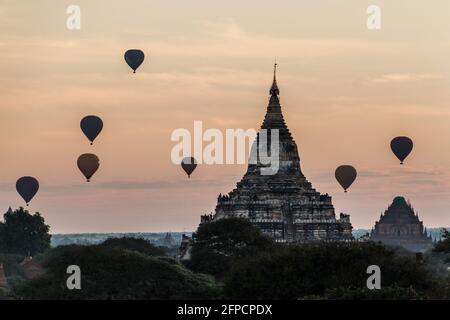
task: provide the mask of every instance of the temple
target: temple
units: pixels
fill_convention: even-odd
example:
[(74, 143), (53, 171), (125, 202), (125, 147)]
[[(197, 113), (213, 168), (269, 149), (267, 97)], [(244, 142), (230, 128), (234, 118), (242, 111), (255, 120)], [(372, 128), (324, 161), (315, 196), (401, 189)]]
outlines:
[(407, 203), (404, 197), (398, 196), (393, 201), (386, 211), (382, 214), (379, 221), (375, 223), (375, 226), (371, 233), (370, 239), (377, 242), (381, 242), (386, 245), (391, 246), (399, 246), (414, 252), (423, 252), (432, 247), (433, 245), (432, 238), (427, 233), (426, 229), (423, 225), (423, 222), (419, 220), (418, 214), (414, 212), (414, 210), (411, 204)]
[(219, 195), (214, 214), (202, 216), (202, 223), (229, 217), (241, 217), (249, 219), (252, 223), (261, 229), (263, 233), (273, 238), (279, 242), (308, 242), (326, 240), (332, 241), (353, 239), (349, 215), (341, 213), (340, 219), (336, 219), (334, 207), (328, 194), (321, 194), (315, 190), (303, 174), (300, 167), (300, 160), (297, 146), (284, 120), (281, 108), (279, 96), (280, 92), (276, 77), (276, 65), (275, 63), (273, 82), (269, 92), (270, 96), (266, 114), (261, 129), (266, 129), (267, 137), (271, 138), (271, 131), (277, 129), (279, 136), (279, 153), (278, 170), (275, 174), (269, 175), (262, 174), (261, 170), (267, 167), (266, 163), (259, 160), (260, 142), (268, 149), (268, 155), (272, 152), (269, 141), (265, 143), (260, 141), (261, 130), (252, 145), (252, 153), (258, 149), (257, 161), (249, 161), (247, 171), (241, 181), (237, 183), (236, 188), (226, 195)]
[(166, 247), (172, 247), (176, 245), (176, 243), (174, 239), (173, 238), (171, 233), (167, 232), (164, 239), (163, 244)]

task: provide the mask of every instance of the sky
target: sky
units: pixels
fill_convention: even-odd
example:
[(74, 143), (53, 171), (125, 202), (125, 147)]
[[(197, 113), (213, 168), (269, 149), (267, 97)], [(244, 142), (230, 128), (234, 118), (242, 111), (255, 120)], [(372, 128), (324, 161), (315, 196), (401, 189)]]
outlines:
[[(450, 1), (435, 0), (432, 5), (420, 0), (376, 1), (355, 0), (281, 1), (119, 0), (23, 1), (0, 0), (0, 211), (25, 205), (15, 190), (15, 180), (28, 174), (39, 179), (40, 189), (28, 210), (41, 212), (53, 233), (100, 232), (194, 231), (202, 215), (214, 211), (218, 193), (227, 194), (246, 171), (246, 165), (200, 165), (189, 180), (180, 167), (171, 162), (170, 153), (176, 143), (170, 140), (173, 131), (182, 127), (193, 131), (194, 120), (202, 121), (205, 129), (259, 128), (266, 110), (274, 60), (278, 63), (278, 82), (283, 113), (299, 149), (302, 171), (317, 190), (331, 195), (336, 211), (348, 213), (355, 228), (370, 228), (397, 194), (409, 199), (426, 226), (450, 226), (450, 32)], [(79, 128), (80, 119), (89, 114), (101, 116), (105, 127), (92, 147)], [(401, 167), (388, 145), (394, 136), (410, 136), (414, 142), (414, 150)], [(100, 169), (87, 184), (75, 164), (81, 153), (96, 153), (100, 159)], [(358, 178), (345, 195), (333, 176), (335, 168), (341, 164), (352, 164), (358, 171)], [(122, 58), (129, 48), (140, 48), (147, 56), (135, 75)], [(381, 8), (381, 30), (368, 30), (366, 8), (373, 3)], [(74, 4), (81, 8), (81, 30), (68, 30), (66, 7)]]

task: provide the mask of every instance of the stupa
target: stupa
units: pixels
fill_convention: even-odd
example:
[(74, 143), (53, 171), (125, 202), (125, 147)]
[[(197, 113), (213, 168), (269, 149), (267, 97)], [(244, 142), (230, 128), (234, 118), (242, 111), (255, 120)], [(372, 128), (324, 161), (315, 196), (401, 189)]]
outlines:
[[(266, 114), (260, 129), (266, 129), (267, 137), (271, 137), (271, 130), (277, 129), (279, 136), (279, 161), (278, 170), (275, 174), (269, 175), (262, 174), (261, 169), (268, 166), (259, 161), (249, 162), (247, 170), (241, 181), (237, 183), (236, 188), (226, 195), (219, 195), (214, 214), (202, 216), (202, 223), (230, 217), (242, 217), (248, 219), (265, 233), (279, 242), (301, 242), (348, 240), (352, 240), (352, 228), (349, 215), (341, 213), (337, 220), (331, 198), (328, 194), (321, 194), (315, 190), (301, 171), (299, 154), (297, 146), (286, 124), (282, 113), (279, 96), (280, 92), (277, 82), (275, 65), (272, 85), (269, 92), (270, 96)], [(260, 132), (253, 143), (252, 150), (257, 150), (260, 142)], [(270, 146), (269, 142), (265, 143)]]
[(399, 246), (414, 252), (421, 252), (425, 251), (433, 246), (433, 242), (431, 236), (427, 234), (426, 228), (424, 228), (423, 223), (415, 212), (411, 204), (406, 201), (404, 197), (397, 196), (385, 212), (380, 216), (380, 220), (375, 223), (375, 226), (371, 233), (370, 240), (382, 243), (389, 246)]

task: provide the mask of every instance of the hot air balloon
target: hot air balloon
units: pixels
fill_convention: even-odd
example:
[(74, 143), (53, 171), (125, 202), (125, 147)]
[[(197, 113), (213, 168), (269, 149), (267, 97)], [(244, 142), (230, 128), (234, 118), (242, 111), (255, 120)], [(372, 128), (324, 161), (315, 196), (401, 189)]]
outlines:
[(27, 206), (28, 206), (28, 204), (32, 199), (38, 191), (39, 187), (39, 183), (37, 179), (33, 177), (28, 176), (24, 176), (24, 177), (19, 178), (16, 183), (16, 189), (17, 191), (24, 200), (25, 201)]
[(80, 156), (79, 157), (77, 163), (78, 167), (83, 174), (86, 178), (89, 183), (90, 179), (98, 169), (99, 167), (99, 158), (94, 154), (87, 153)]
[(81, 129), (92, 145), (95, 139), (102, 130), (103, 128), (103, 122), (98, 116), (92, 115), (88, 115), (81, 120), (80, 125)]
[(191, 157), (186, 157), (182, 160), (181, 165), (182, 167), (185, 172), (187, 173), (189, 179), (193, 171), (195, 170), (197, 166), (197, 162), (195, 158)]
[(356, 170), (353, 166), (349, 165), (340, 165), (335, 171), (335, 175), (336, 179), (339, 183), (344, 189), (345, 193), (347, 190), (352, 184), (355, 180), (357, 175), (357, 171)]
[(144, 54), (141, 50), (137, 49), (131, 49), (126, 51), (124, 57), (127, 64), (133, 69), (133, 73), (136, 73), (136, 69), (141, 65), (144, 60)]
[(409, 155), (413, 148), (413, 142), (410, 138), (402, 136), (401, 136), (394, 138), (391, 142), (390, 147), (391, 145), (391, 149), (398, 159), (401, 161), (400, 164), (403, 164), (404, 159)]

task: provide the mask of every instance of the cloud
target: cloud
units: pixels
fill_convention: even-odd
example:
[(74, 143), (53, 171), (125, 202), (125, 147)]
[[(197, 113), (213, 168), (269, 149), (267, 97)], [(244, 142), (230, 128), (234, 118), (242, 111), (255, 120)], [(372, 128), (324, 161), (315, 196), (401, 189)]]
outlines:
[(216, 37), (220, 37), (232, 39), (238, 39), (248, 37), (248, 33), (242, 30), (240, 26), (236, 22), (233, 18), (223, 18), (225, 19), (213, 20), (202, 20), (197, 22), (208, 35)]
[[(96, 184), (95, 188), (102, 189), (126, 190), (139, 189), (171, 189), (186, 188), (185, 184), (181, 183), (181, 180), (161, 180), (157, 181), (151, 181), (147, 182), (135, 181), (113, 181)], [(189, 186), (193, 187), (222, 186), (224, 181), (214, 180), (210, 180), (206, 179), (204, 180), (194, 180), (190, 181)]]
[(12, 190), (15, 188), (15, 183), (13, 182), (0, 182), (0, 191), (5, 192)]
[[(390, 194), (395, 194), (405, 192), (412, 196), (419, 197), (426, 194), (429, 199), (439, 199), (443, 196), (450, 196), (450, 172), (444, 167), (420, 167), (403, 166), (400, 171), (399, 166), (392, 166), (388, 167), (371, 169), (364, 168), (358, 169), (358, 176), (351, 189), (353, 196), (372, 200), (376, 197), (385, 197)], [(340, 189), (332, 173), (321, 173), (310, 176), (312, 181), (325, 186), (325, 190)]]
[[(173, 189), (186, 188), (186, 184), (182, 183), (186, 181), (184, 175), (181, 179), (173, 180), (140, 181), (112, 181), (100, 182), (89, 184), (84, 183), (75, 185), (45, 184), (41, 183), (40, 188), (42, 192), (49, 192), (54, 193), (72, 191), (75, 189), (97, 189), (120, 190), (131, 190), (166, 189)], [(232, 175), (221, 175), (219, 179), (191, 179), (189, 182), (189, 188), (216, 186), (221, 186), (233, 177)], [(0, 185), (0, 191), (9, 192), (15, 192), (15, 183), (11, 182), (2, 182)]]
[(392, 54), (398, 51), (402, 44), (389, 42), (384, 43), (374, 42), (367, 39), (323, 37), (284, 37), (246, 31), (232, 19), (220, 19), (195, 22), (202, 26), (202, 32), (184, 37), (147, 38), (137, 42), (113, 35), (106, 37), (93, 33), (80, 40), (67, 39), (66, 35), (57, 34), (44, 36), (40, 35), (12, 35), (3, 37), (1, 44), (5, 48), (4, 57), (22, 62), (57, 63), (63, 65), (92, 65), (103, 72), (102, 65), (109, 67), (114, 60), (122, 54), (121, 50), (131, 46), (151, 49), (152, 57), (159, 59), (163, 58), (190, 60), (195, 59), (196, 63), (217, 60), (229, 59), (234, 57), (255, 59), (262, 58), (266, 59), (270, 57), (289, 58), (315, 59), (326, 56), (354, 55), (384, 53)]
[(373, 79), (373, 82), (382, 83), (393, 83), (414, 82), (419, 81), (438, 80), (443, 78), (443, 76), (436, 74), (426, 74), (404, 73), (388, 73), (390, 74), (385, 74), (380, 77)]

